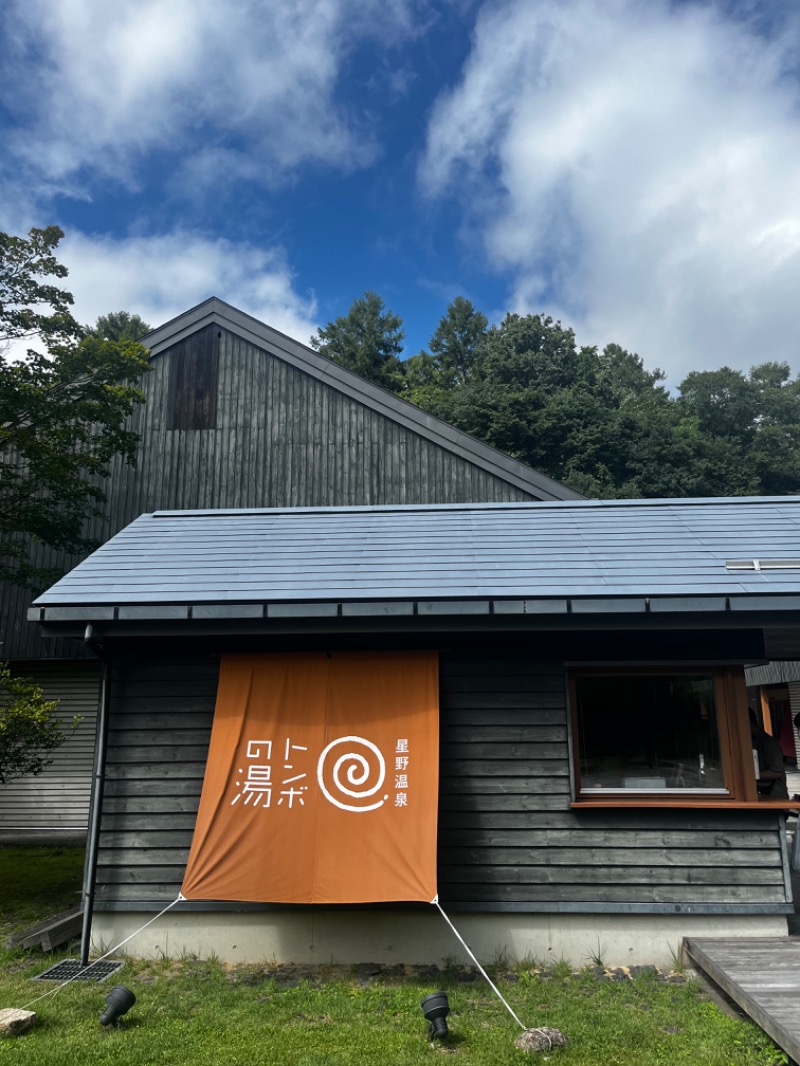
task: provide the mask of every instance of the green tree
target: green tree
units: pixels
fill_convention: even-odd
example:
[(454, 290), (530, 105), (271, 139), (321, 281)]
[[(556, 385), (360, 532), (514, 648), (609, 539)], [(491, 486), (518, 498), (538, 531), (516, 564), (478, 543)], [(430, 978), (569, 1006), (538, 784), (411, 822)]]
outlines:
[(80, 329), (70, 312), (73, 296), (58, 286), (40, 279), (51, 277), (62, 278), (68, 276), (67, 268), (58, 262), (53, 251), (64, 233), (56, 227), (32, 229), (27, 238), (0, 233), (0, 344), (12, 340), (24, 340), (43, 335), (50, 337), (54, 342), (71, 340), (80, 335)]
[(408, 399), (424, 407), (435, 401), (437, 390), (458, 388), (470, 380), (474, 370), (487, 334), (488, 320), (484, 314), (476, 309), (468, 299), (458, 295), (450, 304), (445, 315), (441, 319), (429, 343), (430, 353), (423, 351), (405, 361)]
[(754, 434), (749, 457), (762, 495), (800, 494), (800, 378), (792, 380), (789, 365), (784, 362), (768, 362), (751, 368), (749, 380), (757, 395), (757, 409)]
[(431, 405), (433, 412), (482, 440), (554, 477), (561, 477), (565, 465), (564, 427), (561, 417), (552, 417), (560, 392), (576, 384), (579, 360), (573, 332), (546, 316), (508, 314), (500, 325), (488, 330), (476, 354), (468, 380), (454, 389), (440, 391)]
[(41, 688), (29, 679), (13, 676), (7, 663), (0, 663), (0, 786), (23, 776), (39, 774), (53, 761), (47, 757), (67, 738), (55, 714), (59, 702), (45, 700)]
[(425, 406), (439, 416), (592, 498), (679, 496), (700, 494), (718, 473), (720, 456), (712, 453), (699, 460), (703, 438), (693, 415), (683, 415), (662, 384), (663, 373), (647, 370), (639, 356), (611, 343), (600, 352), (594, 347), (577, 347), (573, 331), (548, 317), (537, 315), (508, 315), (500, 325), (489, 329), (480, 345), (468, 380), (462, 386), (427, 394)]
[(430, 349), (437, 361), (444, 385), (449, 387), (465, 383), (471, 376), (474, 364), (487, 333), (488, 319), (481, 311), (476, 310), (470, 300), (458, 295), (448, 307), (446, 315), (442, 317), (430, 341)]
[(548, 316), (507, 314), (500, 326), (491, 328), (487, 335), (482, 366), (486, 375), (497, 381), (518, 389), (533, 390), (541, 398), (545, 393), (575, 384), (579, 367), (579, 358), (573, 331)]
[(404, 368), (400, 358), (404, 336), (401, 318), (385, 307), (383, 299), (374, 292), (366, 291), (363, 297), (354, 300), (346, 316), (340, 316), (321, 329), (310, 339), (311, 347), (335, 362), (392, 392), (399, 393), (404, 390)]
[(758, 393), (752, 381), (741, 372), (724, 366), (714, 371), (692, 371), (680, 385), (680, 407), (696, 417), (701, 430), (708, 434), (747, 444), (751, 438), (758, 409)]
[(138, 341), (152, 330), (151, 326), (145, 322), (138, 314), (132, 314), (126, 311), (119, 311), (98, 317), (93, 327), (87, 327), (86, 333), (107, 341)]
[(132, 464), (139, 438), (124, 427), (126, 418), (143, 396), (136, 383), (148, 366), (146, 350), (132, 341), (89, 338), (70, 312), (73, 296), (49, 279), (66, 277), (67, 271), (53, 253), (64, 233), (56, 227), (31, 230), (27, 238), (0, 234), (0, 578), (22, 585), (38, 585), (56, 575), (31, 564), (30, 540), (66, 551), (90, 550), (97, 543), (84, 532), (86, 519), (101, 515), (105, 495), (102, 484), (116, 455)]
[(780, 495), (800, 493), (800, 380), (792, 380), (788, 363), (768, 362), (752, 367), (748, 375), (728, 367), (689, 374), (680, 387), (681, 394), (676, 402), (683, 415), (695, 420), (699, 436), (696, 460), (705, 473), (705, 486), (709, 495)]

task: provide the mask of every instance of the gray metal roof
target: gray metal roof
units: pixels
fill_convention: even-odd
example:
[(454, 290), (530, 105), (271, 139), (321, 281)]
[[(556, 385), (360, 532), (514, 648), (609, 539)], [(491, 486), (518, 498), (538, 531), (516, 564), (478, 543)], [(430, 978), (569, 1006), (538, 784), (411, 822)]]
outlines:
[(259, 347), (344, 394), (438, 445), (539, 499), (546, 500), (571, 500), (584, 498), (580, 493), (518, 461), (341, 366), (324, 356), (216, 297), (211, 297), (146, 335), (142, 340), (154, 357), (206, 326), (216, 325)]
[[(32, 617), (46, 621), (160, 617), (220, 617), (277, 617), (347, 613), (588, 613), (800, 609), (800, 497), (700, 500), (620, 501), (316, 509), (158, 512), (141, 516), (36, 600)], [(789, 562), (789, 569), (730, 569), (726, 563), (759, 565), (777, 560)]]

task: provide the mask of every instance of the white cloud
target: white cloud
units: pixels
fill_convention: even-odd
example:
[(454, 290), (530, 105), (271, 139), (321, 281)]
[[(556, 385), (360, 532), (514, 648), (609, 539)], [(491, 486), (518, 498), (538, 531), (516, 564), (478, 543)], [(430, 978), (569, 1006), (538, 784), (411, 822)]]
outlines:
[(800, 98), (796, 76), (796, 25), (786, 24), (769, 38), (711, 4), (669, 4), (664, 0), (505, 0), (481, 10), (461, 83), (439, 99), (432, 115), (420, 177), (425, 190), (439, 196), (463, 190), (465, 207), (479, 224), (492, 264), (512, 275), (515, 309), (554, 313), (573, 326), (584, 343), (620, 342), (669, 372), (673, 385), (691, 369), (749, 365), (772, 358), (796, 360), (796, 310), (800, 279)]
[(75, 296), (74, 314), (81, 322), (92, 323), (99, 315), (120, 310), (136, 313), (155, 328), (210, 296), (216, 296), (306, 344), (319, 324), (315, 321), (316, 305), (313, 295), (302, 296), (294, 291), (291, 274), (281, 249), (264, 249), (188, 232), (175, 232), (166, 235), (120, 239), (69, 234), (58, 247), (59, 259), (70, 269), (65, 285)]
[(86, 168), (136, 187), (139, 163), (149, 152), (178, 149), (188, 161), (198, 149), (206, 151), (206, 167), (216, 151), (228, 167), (239, 158), (265, 182), (308, 160), (350, 169), (369, 160), (375, 148), (334, 96), (348, 50), (370, 37), (387, 46), (416, 33), (411, 0), (117, 0), (12, 0), (4, 13), (6, 42), (0, 79), (0, 98), (17, 123), (16, 132), (6, 131), (5, 150), (37, 181), (67, 183)]

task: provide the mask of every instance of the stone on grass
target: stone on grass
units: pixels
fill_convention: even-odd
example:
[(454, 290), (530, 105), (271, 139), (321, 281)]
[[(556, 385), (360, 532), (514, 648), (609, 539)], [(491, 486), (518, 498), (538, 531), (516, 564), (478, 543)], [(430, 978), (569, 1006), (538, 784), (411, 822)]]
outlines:
[(515, 1040), (515, 1046), (521, 1050), (531, 1052), (552, 1050), (557, 1047), (568, 1047), (570, 1042), (567, 1036), (559, 1030), (551, 1027), (541, 1027), (524, 1030)]
[(0, 1010), (0, 1033), (11, 1036), (17, 1036), (28, 1030), (32, 1025), (36, 1017), (36, 1013), (31, 1011), (19, 1008), (5, 1008)]

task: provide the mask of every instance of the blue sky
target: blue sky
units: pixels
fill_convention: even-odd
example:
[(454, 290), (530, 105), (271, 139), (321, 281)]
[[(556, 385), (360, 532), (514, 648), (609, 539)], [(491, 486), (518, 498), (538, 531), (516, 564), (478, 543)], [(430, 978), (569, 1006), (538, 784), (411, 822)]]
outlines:
[(622, 343), (677, 383), (691, 370), (786, 359), (797, 374), (800, 259), (800, 9), (795, 3), (640, 0), (116, 0), (7, 0), (2, 13), (0, 228), (13, 233), (57, 222), (67, 233), (62, 249), (79, 317), (87, 322), (110, 310), (135, 310), (155, 326), (214, 294), (303, 341), (370, 288), (405, 320), (407, 355), (425, 346), (451, 298), (463, 293), (496, 322), (507, 310), (548, 313), (574, 328), (580, 344)]

